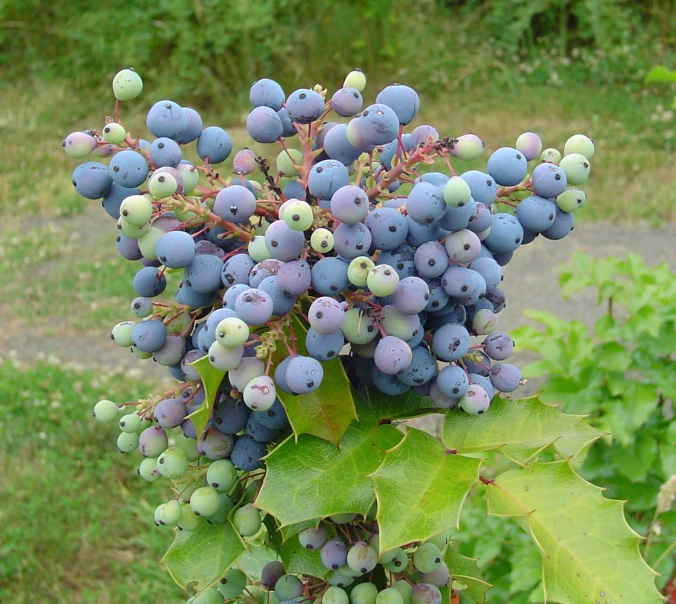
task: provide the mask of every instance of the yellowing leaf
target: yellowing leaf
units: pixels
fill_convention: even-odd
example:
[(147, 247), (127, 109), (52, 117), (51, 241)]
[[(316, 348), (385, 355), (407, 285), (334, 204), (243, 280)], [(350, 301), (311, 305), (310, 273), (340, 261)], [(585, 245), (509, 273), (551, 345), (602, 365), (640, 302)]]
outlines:
[(553, 445), (562, 456), (569, 457), (575, 456), (590, 443), (601, 437), (603, 433), (587, 424), (584, 417), (564, 414), (557, 407), (548, 405), (536, 398), (513, 400), (495, 397), (488, 412), (480, 416), (475, 416), (456, 411), (452, 411), (447, 414), (442, 429), (442, 439), (445, 446), (460, 453), (469, 453), (489, 451), (499, 449), (507, 457), (518, 463), (526, 463), (549, 445)]
[(604, 604), (616, 604), (623, 602), (657, 604), (663, 601), (654, 584), (654, 573), (641, 557), (639, 550), (639, 537), (628, 525), (624, 517), (622, 502), (603, 498), (601, 489), (581, 479), (572, 469), (567, 460), (548, 463), (536, 463), (509, 471), (498, 477), (493, 484), (487, 486), (488, 509), (490, 514), (517, 518), (539, 547), (543, 557), (543, 582), (546, 601), (567, 604), (579, 604), (585, 602)]
[(403, 440), (386, 454), (384, 462), (372, 476), (376, 486), (375, 490), (378, 503), (378, 521), (380, 537), (380, 551), (384, 552), (409, 542), (422, 541), (458, 525), (460, 511), (469, 490), (478, 480), (479, 460), (447, 453), (439, 441), (429, 434), (418, 429), (408, 429)]

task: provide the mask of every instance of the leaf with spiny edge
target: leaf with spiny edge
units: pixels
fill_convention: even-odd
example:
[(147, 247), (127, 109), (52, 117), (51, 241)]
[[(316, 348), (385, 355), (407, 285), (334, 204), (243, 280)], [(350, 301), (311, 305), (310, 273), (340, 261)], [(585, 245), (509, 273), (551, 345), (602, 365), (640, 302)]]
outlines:
[(522, 465), (527, 463), (547, 447), (553, 445), (557, 452), (566, 458), (575, 456), (587, 446), (602, 436), (602, 432), (590, 426), (585, 422), (585, 416), (563, 414), (558, 407), (545, 404), (537, 397), (515, 400), (495, 396), (489, 409), (485, 414), (478, 416), (471, 415), (455, 410), (447, 412), (442, 428), (442, 440), (445, 446), (460, 453), (472, 453), (499, 450), (509, 459)]
[(543, 555), (543, 581), (545, 601), (575, 604), (586, 602), (605, 604), (624, 602), (647, 604), (664, 602), (654, 585), (655, 572), (642, 559), (639, 549), (640, 536), (629, 527), (624, 516), (623, 502), (604, 498), (601, 489), (584, 480), (575, 473), (567, 460), (544, 463), (537, 463), (507, 471), (486, 487), (489, 513), (496, 516), (514, 517), (530, 535)]
[(296, 443), (291, 438), (280, 444), (268, 454), (265, 460), (267, 469), (262, 488), (256, 500), (256, 506), (278, 519), (281, 526), (294, 525), (340, 513), (355, 513), (366, 516), (375, 498), (373, 482), (369, 475), (380, 466), (387, 450), (391, 449), (403, 438), (403, 434), (390, 423), (394, 414), (413, 410), (420, 405), (422, 399), (391, 397), (383, 405), (362, 399), (355, 393), (360, 420), (352, 422), (344, 434), (338, 448), (325, 440), (306, 434), (301, 435)]
[(471, 487), (478, 482), (480, 460), (446, 452), (438, 440), (424, 431), (409, 428), (401, 441), (386, 453), (384, 461), (371, 476), (375, 483), (375, 491), (378, 504), (377, 518), (380, 536), (380, 551), (384, 552), (410, 542), (423, 541), (448, 529), (458, 527), (460, 510)]
[[(343, 434), (349, 425), (357, 416), (350, 384), (340, 359), (336, 358), (322, 363), (323, 379), (318, 389), (308, 394), (294, 395), (277, 390), (277, 395), (284, 406), (291, 426), (297, 441), (301, 434), (309, 434), (325, 440), (337, 446)], [(291, 326), (294, 336), (298, 354), (307, 356), (304, 344), (306, 337), (306, 329), (295, 315), (291, 319)], [(275, 366), (288, 355), (285, 346), (280, 342), (273, 357)]]
[(216, 401), (216, 396), (220, 385), (226, 373), (214, 368), (210, 363), (207, 354), (191, 364), (201, 378), (205, 396), (204, 400), (200, 406), (188, 416), (194, 425), (198, 436), (202, 434), (206, 426)]
[(452, 582), (452, 587), (455, 591), (460, 592), (472, 601), (478, 604), (483, 604), (486, 600), (486, 592), (493, 586), (482, 579), (482, 575), (475, 559), (466, 557), (458, 553), (457, 549), (449, 545), (446, 549), (444, 556), (444, 561), (450, 573)]

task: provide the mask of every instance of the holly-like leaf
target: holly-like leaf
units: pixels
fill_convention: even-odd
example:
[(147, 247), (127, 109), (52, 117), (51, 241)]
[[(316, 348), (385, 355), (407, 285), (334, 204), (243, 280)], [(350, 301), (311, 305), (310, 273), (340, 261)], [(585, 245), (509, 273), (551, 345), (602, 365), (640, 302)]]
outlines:
[(552, 444), (563, 457), (571, 457), (576, 455), (589, 444), (601, 437), (603, 433), (587, 424), (584, 417), (564, 414), (556, 407), (545, 404), (536, 397), (511, 401), (504, 398), (495, 397), (488, 412), (480, 416), (475, 416), (452, 410), (447, 415), (442, 428), (442, 439), (445, 446), (460, 453), (482, 452), (499, 449), (505, 456), (519, 464), (525, 464), (545, 448)]
[(444, 560), (451, 576), (452, 581), (451, 585), (454, 590), (460, 592), (473, 602), (483, 604), (486, 600), (486, 593), (492, 586), (483, 579), (475, 559), (469, 558), (459, 554), (455, 548), (450, 546), (446, 549)]
[(301, 546), (296, 536), (284, 541), (282, 535), (274, 520), (269, 514), (264, 521), (272, 544), (279, 555), (287, 573), (303, 574), (310, 575), (320, 578), (324, 578), (328, 570), (321, 562), (320, 555), (320, 550), (309, 550)]
[(404, 544), (416, 541), (423, 541), (450, 528), (457, 528), (461, 507), (470, 489), (478, 480), (479, 460), (447, 453), (437, 439), (423, 431), (410, 428), (401, 442), (386, 453), (384, 462), (371, 476), (375, 483), (375, 490), (378, 503), (378, 521), (380, 537), (380, 551), (384, 552)]
[(161, 561), (167, 569), (176, 583), (185, 588), (189, 583), (197, 583), (197, 590), (203, 590), (220, 578), (245, 550), (242, 540), (229, 522), (222, 524), (213, 525), (203, 521), (195, 531), (178, 531), (174, 541)]
[(654, 581), (655, 572), (643, 561), (639, 551), (639, 537), (625, 521), (622, 502), (603, 498), (602, 489), (585, 481), (574, 472), (567, 460), (547, 463), (534, 463), (529, 466), (508, 471), (487, 486), (487, 493), (489, 513), (498, 516), (515, 517), (537, 544), (543, 556), (543, 582), (546, 601), (574, 604), (582, 602), (597, 602), (604, 604), (623, 602), (659, 603), (664, 601), (655, 588)]
[(192, 413), (188, 417), (194, 424), (197, 434), (200, 435), (204, 430), (214, 405), (218, 389), (226, 373), (214, 368), (209, 361), (208, 356), (204, 356), (191, 364), (199, 375), (204, 389), (205, 397), (201, 405)]
[[(351, 421), (357, 417), (356, 411), (350, 384), (341, 361), (336, 359), (322, 363), (323, 377), (320, 387), (310, 394), (297, 395), (287, 394), (278, 389), (277, 394), (286, 410), (289, 422), (297, 439), (302, 434), (313, 435), (337, 445)], [(296, 351), (302, 355), (307, 355), (304, 345), (307, 332), (295, 315), (290, 321), (296, 342)], [(280, 343), (277, 347), (276, 357), (280, 360), (287, 356), (285, 347)]]
[(413, 398), (390, 397), (387, 404), (381, 406), (372, 400), (368, 401), (357, 397), (359, 420), (353, 421), (343, 435), (338, 448), (326, 441), (310, 435), (301, 435), (296, 443), (291, 438), (277, 446), (266, 458), (267, 471), (262, 488), (256, 500), (256, 505), (279, 520), (281, 527), (323, 518), (338, 513), (355, 513), (366, 515), (375, 498), (372, 480), (368, 476), (378, 468), (384, 458), (384, 452), (398, 443), (404, 435), (390, 424), (392, 415), (416, 408), (420, 401)]

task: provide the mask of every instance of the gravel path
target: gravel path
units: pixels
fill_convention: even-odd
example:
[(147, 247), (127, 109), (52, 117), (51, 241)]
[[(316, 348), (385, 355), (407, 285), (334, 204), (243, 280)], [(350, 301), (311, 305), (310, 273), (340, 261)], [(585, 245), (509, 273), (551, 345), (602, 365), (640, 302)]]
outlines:
[[(578, 319), (590, 324), (604, 311), (596, 307), (593, 291), (584, 291), (567, 301), (562, 300), (558, 285), (556, 267), (568, 260), (573, 252), (580, 251), (594, 257), (623, 256), (632, 251), (640, 253), (650, 265), (666, 260), (672, 267), (676, 267), (676, 225), (670, 224), (659, 230), (643, 227), (634, 227), (597, 223), (576, 227), (572, 234), (562, 241), (554, 242), (539, 238), (518, 252), (505, 270), (504, 290), (507, 296), (507, 306), (500, 316), (500, 327), (506, 331), (524, 322), (523, 309), (546, 310), (563, 319)], [(29, 325), (17, 319), (5, 319), (0, 336), (0, 348), (5, 356), (10, 350), (27, 362), (39, 355), (53, 355), (67, 361), (90, 366), (136, 368), (149, 377), (161, 378), (167, 375), (165, 369), (152, 362), (141, 362), (126, 350), (119, 349), (109, 340), (108, 332), (61, 329), (56, 332), (48, 320)], [(100, 211), (86, 213), (68, 221), (70, 228), (84, 233), (101, 232)], [(529, 383), (521, 394), (531, 394), (537, 387), (537, 383)], [(515, 353), (516, 364), (525, 362), (529, 359), (522, 353)]]

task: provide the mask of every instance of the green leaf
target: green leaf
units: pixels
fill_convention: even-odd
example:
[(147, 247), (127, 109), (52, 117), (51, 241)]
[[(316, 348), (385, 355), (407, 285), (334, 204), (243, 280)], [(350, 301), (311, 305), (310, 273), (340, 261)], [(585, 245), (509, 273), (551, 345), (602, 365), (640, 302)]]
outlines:
[(447, 453), (439, 441), (429, 434), (409, 427), (403, 440), (386, 453), (384, 463), (371, 475), (375, 483), (375, 491), (378, 504), (378, 521), (380, 537), (380, 551), (384, 552), (409, 542), (423, 541), (452, 527), (457, 528), (461, 508), (470, 489), (478, 480), (479, 460)]
[(478, 603), (485, 603), (487, 590), (491, 588), (490, 584), (483, 580), (481, 573), (475, 560), (461, 555), (457, 551), (454, 547), (447, 547), (445, 554), (444, 561), (452, 578), (452, 585), (453, 589), (461, 593), (473, 602)]
[(178, 531), (174, 541), (165, 555), (162, 561), (176, 583), (185, 588), (191, 583), (197, 583), (197, 589), (202, 590), (218, 580), (245, 550), (243, 542), (229, 522), (223, 524), (213, 525), (203, 521), (195, 531)]
[(391, 397), (387, 407), (379, 408), (371, 402), (358, 399), (360, 421), (353, 421), (344, 433), (338, 448), (326, 441), (311, 435), (301, 435), (296, 442), (289, 438), (266, 456), (267, 471), (262, 488), (256, 500), (256, 506), (277, 518), (282, 526), (291, 525), (340, 513), (355, 513), (366, 515), (375, 498), (372, 480), (368, 476), (378, 468), (384, 459), (385, 451), (390, 449), (402, 439), (403, 434), (388, 422), (396, 406), (402, 414), (408, 406), (413, 408), (418, 402), (415, 398)]
[(225, 372), (215, 369), (209, 361), (208, 356), (205, 356), (192, 363), (193, 366), (201, 378), (205, 394), (204, 400), (200, 407), (188, 416), (192, 421), (195, 427), (198, 436), (203, 432), (210, 416), (214, 405), (218, 389), (225, 375)]
[(576, 455), (589, 444), (602, 436), (601, 432), (587, 424), (584, 417), (564, 414), (556, 407), (545, 404), (536, 397), (519, 400), (511, 400), (495, 397), (488, 412), (480, 416), (475, 416), (456, 411), (452, 411), (447, 414), (442, 429), (442, 439), (445, 446), (460, 453), (474, 453), (499, 449), (506, 457), (518, 463), (526, 463), (547, 446), (552, 445), (563, 457), (571, 457)]
[[(337, 445), (350, 422), (357, 417), (352, 393), (349, 382), (341, 361), (337, 359), (322, 363), (323, 377), (320, 387), (312, 393), (301, 395), (288, 394), (278, 390), (277, 394), (285, 409), (296, 439), (302, 434), (313, 435)], [(292, 319), (292, 327), (296, 342), (296, 348), (299, 354), (307, 355), (304, 345), (307, 332), (295, 315)], [(277, 358), (284, 358), (283, 346), (279, 344), (277, 350)]]
[(527, 467), (511, 470), (498, 477), (487, 489), (489, 512), (494, 515), (518, 518), (522, 527), (528, 531), (543, 555), (543, 579), (546, 601), (576, 604), (583, 602), (615, 603), (620, 602), (662, 603), (663, 599), (654, 587), (654, 573), (641, 557), (639, 551), (639, 536), (631, 530), (624, 517), (622, 502), (603, 498), (601, 489), (581, 479), (566, 460), (544, 464), (534, 463)]
[(265, 519), (265, 524), (272, 544), (279, 555), (284, 566), (286, 573), (305, 574), (314, 576), (322, 579), (328, 573), (328, 569), (321, 563), (320, 554), (320, 550), (309, 550), (301, 546), (298, 540), (295, 536), (290, 539), (284, 540), (282, 534), (279, 530), (273, 517), (269, 515)]
[(610, 458), (617, 472), (621, 474), (633, 482), (643, 481), (652, 467), (657, 455), (657, 444), (653, 435), (643, 433), (636, 436), (631, 444), (626, 447), (616, 443), (610, 448)]
[(595, 351), (594, 356), (599, 368), (611, 371), (625, 371), (631, 363), (631, 358), (627, 348), (616, 342), (607, 342), (601, 346)]
[(660, 65), (652, 68), (648, 73), (645, 78), (646, 83), (660, 82), (669, 83), (676, 83), (676, 70), (670, 70), (665, 67)]

